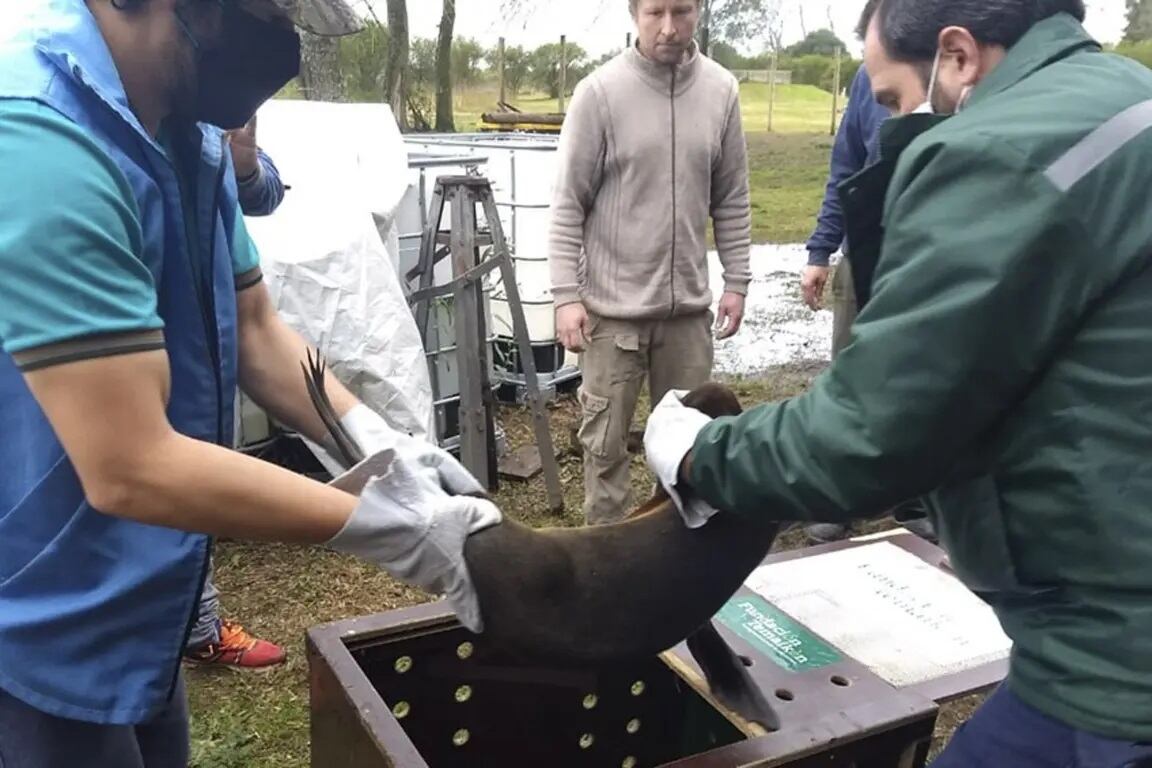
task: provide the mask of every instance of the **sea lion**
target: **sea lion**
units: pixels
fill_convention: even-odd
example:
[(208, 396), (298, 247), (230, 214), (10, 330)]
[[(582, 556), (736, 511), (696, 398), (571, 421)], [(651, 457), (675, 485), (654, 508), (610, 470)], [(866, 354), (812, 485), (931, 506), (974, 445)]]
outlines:
[[(556, 664), (592, 665), (652, 657), (686, 640), (717, 700), (748, 720), (778, 731), (779, 718), (751, 679), (744, 664), (720, 635), (710, 620), (768, 553), (780, 528), (774, 520), (720, 513), (701, 529), (688, 529), (665, 491), (658, 485), (652, 498), (621, 523), (593, 527), (532, 529), (506, 516), (500, 524), (468, 537), (464, 554), (484, 622), (483, 636), (494, 646), (530, 659)], [(305, 372), (314, 404), (339, 448), (349, 464), (361, 458), (341, 429), (323, 387), (323, 366), (311, 360)], [(686, 394), (682, 402), (714, 418), (743, 412), (738, 399), (729, 388), (712, 382)]]
[[(557, 663), (595, 664), (655, 656), (686, 639), (718, 700), (741, 715), (773, 731), (779, 728), (778, 718), (759, 689), (753, 684), (744, 665), (709, 621), (767, 555), (780, 528), (774, 521), (720, 513), (701, 529), (689, 530), (663, 489), (658, 487), (653, 498), (620, 524), (572, 529), (533, 529), (507, 518), (497, 526), (471, 536), (466, 543), (465, 556), (484, 621), (484, 637), (493, 644), (526, 657)], [(739, 414), (742, 409), (734, 394), (724, 386), (710, 383), (689, 393), (683, 402), (713, 417)]]

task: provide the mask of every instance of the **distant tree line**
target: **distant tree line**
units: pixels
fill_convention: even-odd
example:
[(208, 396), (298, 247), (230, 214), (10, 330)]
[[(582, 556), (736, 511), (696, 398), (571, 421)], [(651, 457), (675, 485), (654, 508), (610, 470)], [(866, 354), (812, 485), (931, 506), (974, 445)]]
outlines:
[[(792, 84), (809, 85), (831, 91), (834, 85), (837, 51), (840, 50), (841, 87), (846, 89), (863, 63), (849, 56), (844, 42), (830, 29), (819, 29), (810, 33), (798, 43), (781, 49), (777, 59), (777, 69), (791, 72)], [(772, 51), (768, 50), (753, 56), (741, 55), (733, 46), (721, 42), (712, 45), (712, 58), (727, 68), (735, 71), (754, 70), (770, 70), (772, 62)]]
[[(499, 57), (497, 47), (486, 47), (470, 37), (454, 37), (455, 0), (446, 0), (438, 39), (409, 38), (404, 0), (388, 0), (388, 22), (373, 17), (363, 32), (337, 41), (306, 39), (305, 62), (300, 78), (288, 91), (314, 98), (392, 103), (402, 130), (453, 130), (452, 89), (496, 85)], [(770, 70), (775, 49), (777, 69), (791, 72), (791, 83), (833, 90), (838, 51), (840, 56), (840, 87), (847, 89), (862, 63), (845, 53), (847, 45), (828, 27), (814, 30), (793, 46), (781, 46), (774, 0), (713, 0), (708, 3), (707, 32), (700, 34), (713, 59), (731, 70)], [(507, 100), (512, 101), (526, 92), (557, 98), (560, 94), (561, 45), (555, 41), (530, 50), (513, 44), (504, 49), (504, 82)], [(1126, 0), (1128, 15), (1125, 38), (1113, 49), (1152, 68), (1152, 0)], [(594, 60), (579, 44), (569, 43), (565, 46), (567, 62), (566, 96), (570, 96), (578, 83), (592, 70), (615, 55), (614, 51)], [(767, 41), (764, 52), (746, 56), (729, 43), (736, 31), (757, 20), (758, 38)], [(394, 46), (389, 24), (398, 31), (399, 43)]]
[[(343, 97), (350, 101), (392, 101), (388, 96), (387, 67), (390, 36), (388, 26), (370, 20), (364, 32), (341, 39), (337, 44), (336, 66), (343, 88)], [(504, 73), (507, 95), (510, 100), (527, 91), (558, 98), (560, 83), (561, 47), (558, 41), (530, 50), (517, 46), (507, 46), (504, 51)], [(408, 61), (406, 69), (407, 113), (408, 124), (417, 129), (428, 129), (436, 122), (433, 113), (445, 111), (435, 108), (440, 40), (413, 37), (408, 43)], [(453, 86), (463, 88), (495, 83), (497, 77), (499, 55), (497, 47), (485, 47), (472, 38), (461, 37), (451, 40), (450, 75)], [(610, 58), (613, 53), (593, 60), (580, 45), (569, 43), (565, 46), (567, 61), (566, 96), (570, 96), (577, 83), (594, 68)]]

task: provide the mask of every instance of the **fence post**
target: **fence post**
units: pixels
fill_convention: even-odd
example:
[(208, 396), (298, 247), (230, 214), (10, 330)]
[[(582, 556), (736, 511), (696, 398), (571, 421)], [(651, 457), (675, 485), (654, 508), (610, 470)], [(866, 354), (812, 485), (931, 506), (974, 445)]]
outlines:
[(560, 42), (559, 108), (559, 112), (563, 114), (565, 111), (566, 87), (567, 83), (567, 62), (566, 35), (561, 35)]
[(769, 133), (773, 132), (774, 103), (776, 90), (778, 67), (778, 52), (774, 49), (772, 53), (769, 77), (768, 114), (768, 124), (767, 128)]
[(833, 87), (833, 99), (831, 123), (830, 135), (835, 137), (837, 130), (837, 122), (839, 102), (839, 96), (841, 84), (842, 49), (838, 46), (836, 50), (836, 56)]
[(506, 101), (506, 85), (505, 62), (505, 38), (501, 36), (498, 40), (498, 58), (499, 88), (499, 102), (502, 106)]

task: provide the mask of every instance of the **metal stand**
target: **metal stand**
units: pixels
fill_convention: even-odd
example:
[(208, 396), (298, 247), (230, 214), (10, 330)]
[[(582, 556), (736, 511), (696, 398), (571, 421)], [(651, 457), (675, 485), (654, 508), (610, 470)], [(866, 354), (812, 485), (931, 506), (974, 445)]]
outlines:
[[(528, 331), (510, 253), (504, 237), (490, 182), (484, 177), (456, 176), (437, 178), (430, 215), (423, 236), (419, 262), (405, 277), (410, 281), (419, 277), (418, 290), (409, 297), (422, 338), (427, 346), (431, 300), (452, 294), (460, 377), (460, 446), (462, 463), (491, 490), (496, 489), (498, 473), (496, 462), (493, 395), (484, 310), (483, 277), (499, 268), (513, 320), (514, 333), (523, 363), (525, 384), (551, 510), (563, 510), (563, 495), (546, 410), (542, 399)], [(433, 286), (435, 264), (451, 255), (454, 280), (442, 286)], [(451, 228), (448, 233), (440, 230), (445, 204), (451, 204)], [(481, 205), (489, 229), (478, 231), (476, 208)], [(481, 247), (492, 246), (491, 256), (481, 259)]]

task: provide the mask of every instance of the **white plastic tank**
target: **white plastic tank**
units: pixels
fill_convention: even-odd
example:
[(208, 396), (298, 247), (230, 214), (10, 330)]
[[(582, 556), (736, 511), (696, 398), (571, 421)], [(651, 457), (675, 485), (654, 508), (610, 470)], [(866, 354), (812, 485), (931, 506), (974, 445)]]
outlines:
[[(450, 157), (469, 156), (478, 160), (474, 170), (489, 179), (500, 214), (502, 228), (513, 256), (521, 300), (523, 304), (531, 341), (537, 343), (555, 342), (556, 336), (547, 249), (549, 213), (558, 141), (556, 136), (484, 134), (454, 134), (450, 135), (412, 135), (405, 137), (410, 149), (410, 163), (433, 156)], [(512, 322), (507, 300), (495, 278), (491, 298), (494, 329), (499, 336), (512, 337)], [(429, 198), (437, 176), (459, 174), (460, 166), (427, 168)]]
[[(521, 301), (541, 385), (545, 387), (580, 377), (576, 356), (566, 352), (558, 345), (548, 257), (548, 224), (559, 137), (525, 133), (468, 133), (464, 134), (422, 134), (405, 136), (413, 178), (413, 195), (429, 205), (437, 177), (471, 173), (484, 176), (491, 182), (502, 229), (512, 254)], [(488, 277), (490, 322), (494, 340), (494, 364), (498, 379), (517, 387), (521, 396), (525, 393), (523, 373), (513, 335), (512, 314), (499, 275)], [(423, 176), (422, 194), (414, 181)], [(420, 207), (414, 200), (410, 210), (419, 211)]]

